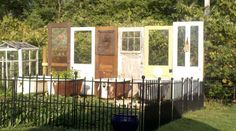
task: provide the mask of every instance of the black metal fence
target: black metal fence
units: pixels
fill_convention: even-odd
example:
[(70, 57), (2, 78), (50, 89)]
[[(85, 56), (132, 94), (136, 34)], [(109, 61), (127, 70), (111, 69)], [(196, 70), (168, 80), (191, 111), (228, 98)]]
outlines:
[[(195, 110), (203, 107), (203, 90), (201, 82), (193, 79), (171, 80), (146, 80), (144, 76), (140, 80), (112, 78), (112, 79), (83, 79), (75, 78), (71, 79), (63, 78), (54, 78), (51, 76), (31, 76), (27, 77), (15, 77), (11, 79), (1, 79), (0, 96), (0, 127), (15, 126), (19, 125), (45, 127), (43, 126), (73, 128), (80, 130), (113, 130), (112, 123), (112, 119), (115, 115), (134, 116), (138, 118), (138, 130), (145, 130), (149, 131), (154, 130), (164, 124), (176, 119), (180, 118), (182, 114), (190, 110)], [(7, 88), (6, 83), (10, 84)]]

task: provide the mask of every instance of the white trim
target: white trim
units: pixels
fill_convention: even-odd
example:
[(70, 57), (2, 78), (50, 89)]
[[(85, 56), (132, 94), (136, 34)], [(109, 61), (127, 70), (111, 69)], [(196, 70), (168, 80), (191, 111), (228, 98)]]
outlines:
[(22, 49), (19, 49), (18, 52), (18, 68), (19, 72), (18, 76), (22, 76)]

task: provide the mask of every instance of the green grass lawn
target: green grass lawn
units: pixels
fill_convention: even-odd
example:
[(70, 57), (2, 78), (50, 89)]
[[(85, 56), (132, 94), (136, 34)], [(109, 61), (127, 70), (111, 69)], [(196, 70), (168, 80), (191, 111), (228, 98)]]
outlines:
[(225, 105), (214, 102), (206, 102), (205, 105), (204, 109), (192, 112), (185, 113), (182, 119), (177, 120), (165, 125), (158, 129), (158, 131), (214, 131), (218, 130), (227, 131), (236, 131), (236, 104), (229, 105)]

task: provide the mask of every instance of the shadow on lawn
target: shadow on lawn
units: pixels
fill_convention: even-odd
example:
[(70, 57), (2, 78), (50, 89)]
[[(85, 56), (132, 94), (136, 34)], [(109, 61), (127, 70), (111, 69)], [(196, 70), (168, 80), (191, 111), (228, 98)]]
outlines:
[(184, 118), (180, 118), (182, 119), (177, 120), (165, 125), (161, 126), (157, 131), (217, 131), (219, 130), (209, 125), (202, 122), (200, 122), (195, 120)]

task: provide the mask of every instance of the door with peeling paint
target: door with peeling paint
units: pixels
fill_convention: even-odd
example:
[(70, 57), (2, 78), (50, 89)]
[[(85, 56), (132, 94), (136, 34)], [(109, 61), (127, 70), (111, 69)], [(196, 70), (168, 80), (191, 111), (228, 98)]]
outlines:
[(118, 35), (117, 28), (115, 27), (96, 27), (96, 40), (95, 59), (95, 78), (112, 78), (117, 77), (117, 76), (118, 68), (117, 70), (118, 62), (118, 44), (117, 39)]
[(118, 37), (119, 44), (118, 49), (118, 77), (129, 78), (137, 79), (141, 79), (141, 77), (143, 74), (143, 56), (144, 36), (144, 28), (142, 27), (122, 27), (117, 30), (119, 30)]
[(165, 78), (170, 78), (172, 75), (172, 53), (173, 49), (172, 42), (172, 26), (146, 26), (145, 29), (145, 33), (144, 60), (144, 73), (146, 77), (151, 79), (160, 77)]

